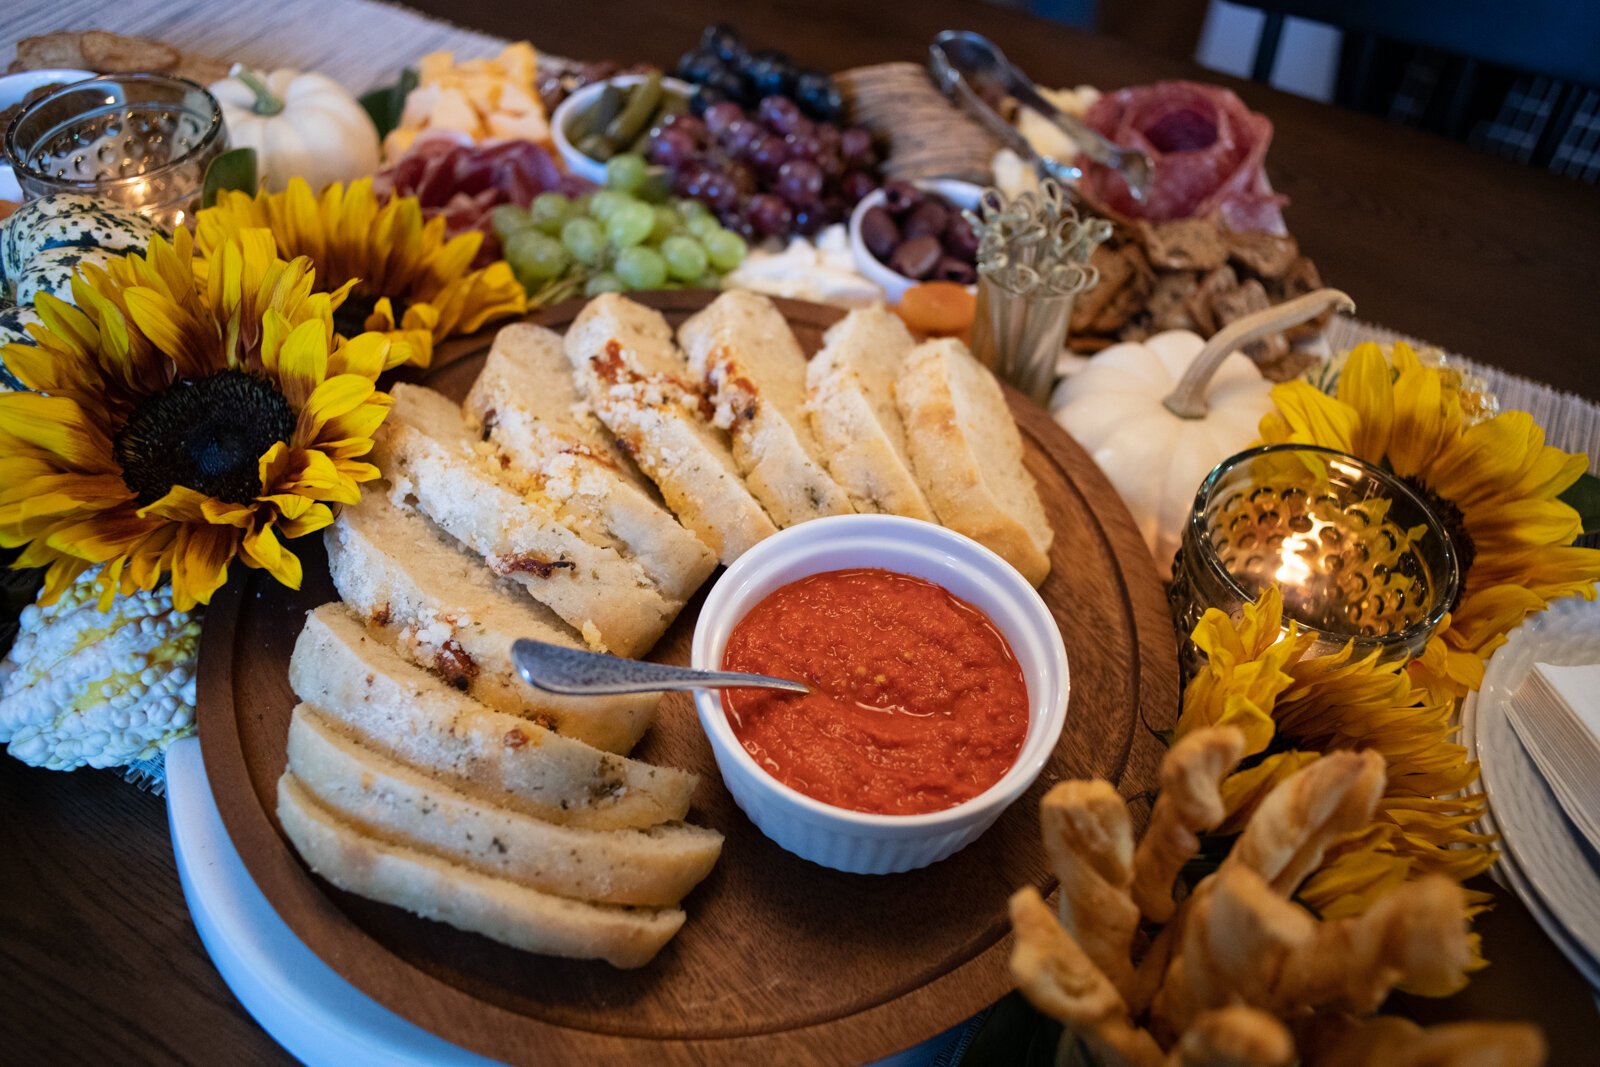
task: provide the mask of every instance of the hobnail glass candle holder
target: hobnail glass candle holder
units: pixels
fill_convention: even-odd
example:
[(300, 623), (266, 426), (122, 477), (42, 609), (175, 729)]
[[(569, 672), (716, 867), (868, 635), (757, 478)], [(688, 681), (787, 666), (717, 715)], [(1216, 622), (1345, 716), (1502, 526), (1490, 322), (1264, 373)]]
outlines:
[(1226, 459), (1202, 482), (1185, 528), (1168, 594), (1188, 674), (1202, 655), (1188, 637), (1206, 610), (1215, 607), (1237, 617), (1272, 584), (1283, 590), (1284, 619), (1317, 636), (1311, 654), (1331, 654), (1354, 642), (1357, 657), (1377, 652), (1383, 660), (1419, 654), (1457, 596), (1460, 581), (1457, 560), (1445, 527), (1423, 499), (1396, 476), (1354, 457), (1318, 446), (1276, 445), (1255, 448)]
[(29, 199), (56, 192), (75, 192), (103, 198), (141, 213), (165, 229), (172, 230), (199, 209), (207, 167), (229, 144), (220, 106), (206, 89), (185, 79), (159, 74), (130, 72), (75, 82), (40, 98), (18, 115), (5, 133), (5, 148), (25, 196)]

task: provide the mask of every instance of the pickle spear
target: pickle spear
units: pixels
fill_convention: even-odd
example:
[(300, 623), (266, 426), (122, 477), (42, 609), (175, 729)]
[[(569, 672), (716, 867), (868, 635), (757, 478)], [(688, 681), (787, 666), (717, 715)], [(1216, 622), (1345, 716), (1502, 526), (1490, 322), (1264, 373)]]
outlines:
[(634, 87), (627, 100), (626, 104), (605, 129), (605, 137), (615, 148), (622, 148), (631, 143), (646, 126), (660, 102), (662, 93), (660, 72), (652, 72), (645, 81)]

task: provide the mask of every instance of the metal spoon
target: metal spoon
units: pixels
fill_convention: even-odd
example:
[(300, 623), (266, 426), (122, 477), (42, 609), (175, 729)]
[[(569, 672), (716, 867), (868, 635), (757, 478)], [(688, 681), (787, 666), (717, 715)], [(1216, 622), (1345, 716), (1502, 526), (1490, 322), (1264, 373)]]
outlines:
[(1117, 145), (1070, 114), (1063, 113), (1045, 98), (1026, 74), (1010, 62), (999, 47), (981, 35), (970, 31), (944, 31), (936, 37), (930, 49), (932, 73), (943, 92), (956, 94), (967, 107), (1003, 143), (1032, 164), (1042, 175), (1069, 182), (1082, 178), (1082, 169), (1071, 162), (1041, 156), (1014, 127), (995, 111), (985, 99), (984, 91), (995, 97), (1007, 95), (1040, 114), (1071, 137), (1083, 155), (1114, 170), (1124, 178), (1134, 199), (1142, 201), (1151, 181), (1151, 161), (1143, 151)]
[(696, 670), (583, 651), (527, 639), (519, 639), (512, 645), (512, 658), (521, 676), (535, 688), (558, 694), (580, 696), (697, 689), (748, 688), (767, 688), (799, 693), (811, 692), (811, 687), (803, 682), (750, 673)]

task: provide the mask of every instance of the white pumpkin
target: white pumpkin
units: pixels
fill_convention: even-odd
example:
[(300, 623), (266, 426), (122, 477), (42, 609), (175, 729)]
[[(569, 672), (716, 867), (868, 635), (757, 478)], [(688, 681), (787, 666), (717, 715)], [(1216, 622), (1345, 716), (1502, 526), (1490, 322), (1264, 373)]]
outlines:
[(1250, 446), (1257, 439), (1259, 421), (1271, 408), (1271, 383), (1262, 378), (1256, 364), (1237, 350), (1261, 337), (1303, 323), (1334, 306), (1353, 310), (1350, 298), (1335, 290), (1320, 290), (1235, 321), (1207, 342), (1191, 331), (1167, 331), (1140, 343), (1122, 343), (1105, 349), (1057, 387), (1050, 405), (1055, 419), (1086, 449), (1121, 495), (1164, 576), (1168, 575), (1197, 489), (1216, 464)]
[(232, 148), (249, 147), (257, 152), (258, 177), (268, 191), (282, 191), (292, 177), (303, 177), (315, 192), (334, 181), (348, 181), (375, 173), (379, 163), (379, 136), (370, 116), (350, 92), (333, 79), (321, 74), (279, 69), (266, 75), (235, 66), (231, 76), (210, 86), (221, 107)]

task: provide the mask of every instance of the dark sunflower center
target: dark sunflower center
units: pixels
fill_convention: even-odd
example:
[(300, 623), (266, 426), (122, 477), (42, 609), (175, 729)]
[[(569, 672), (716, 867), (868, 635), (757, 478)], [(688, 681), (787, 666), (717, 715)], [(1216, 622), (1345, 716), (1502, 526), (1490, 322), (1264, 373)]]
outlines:
[[(335, 330), (342, 336), (352, 337), (367, 330), (365, 323), (374, 310), (379, 297), (357, 289), (352, 291), (334, 315)], [(403, 319), (406, 309), (406, 303), (398, 297), (390, 297), (394, 320), (397, 324)]]
[(1407, 485), (1423, 500), (1438, 519), (1445, 530), (1456, 557), (1461, 580), (1457, 587), (1456, 598), (1449, 610), (1454, 611), (1459, 604), (1476, 551), (1473, 541), (1467, 530), (1463, 513), (1453, 502), (1435, 493), (1431, 488), (1412, 478), (1403, 478)]
[(200, 380), (177, 380), (167, 390), (144, 399), (115, 438), (115, 454), (126, 483), (143, 507), (163, 497), (178, 484), (219, 500), (246, 504), (260, 493), (259, 458), (273, 443), (290, 438), (297, 420), (287, 400), (269, 380), (237, 370), (224, 370)]

